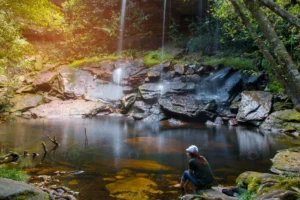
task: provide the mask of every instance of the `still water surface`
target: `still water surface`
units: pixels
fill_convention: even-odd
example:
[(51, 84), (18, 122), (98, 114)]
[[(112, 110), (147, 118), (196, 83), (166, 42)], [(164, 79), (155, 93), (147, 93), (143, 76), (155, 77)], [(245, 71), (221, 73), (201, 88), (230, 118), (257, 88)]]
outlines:
[[(169, 128), (157, 123), (148, 123), (138, 122), (119, 117), (97, 117), (89, 119), (74, 118), (60, 119), (18, 120), (0, 124), (0, 155), (4, 154), (11, 150), (21, 152), (25, 151), (42, 153), (41, 141), (45, 141), (50, 151), (53, 145), (47, 138), (47, 134), (51, 136), (55, 136), (61, 145), (55, 151), (51, 151), (42, 162), (42, 155), (33, 160), (24, 160), (19, 164), (33, 175), (40, 174), (47, 174), (51, 175), (56, 171), (64, 171), (83, 170), (84, 173), (76, 175), (65, 175), (58, 177), (64, 185), (80, 192), (80, 199), (116, 199), (120, 193), (107, 190), (124, 187), (129, 188), (134, 184), (132, 191), (139, 191), (139, 182), (149, 181), (152, 188), (164, 191), (164, 194), (147, 194), (144, 198), (142, 192), (135, 194), (142, 196), (135, 199), (142, 199), (147, 197), (151, 199), (176, 199), (179, 194), (171, 187), (179, 178), (183, 170), (187, 168), (187, 159), (184, 151), (189, 145), (194, 144), (198, 146), (201, 154), (205, 156), (210, 163), (215, 175), (219, 182), (225, 185), (233, 185), (236, 178), (241, 172), (254, 170), (264, 172), (268, 172), (271, 165), (270, 159), (274, 156), (277, 150), (287, 148), (286, 144), (279, 143), (274, 137), (261, 135), (256, 128), (239, 126), (239, 127), (193, 125), (177, 128)], [(113, 178), (116, 176), (123, 180), (113, 181), (105, 178)], [(119, 182), (122, 186), (112, 185)]]

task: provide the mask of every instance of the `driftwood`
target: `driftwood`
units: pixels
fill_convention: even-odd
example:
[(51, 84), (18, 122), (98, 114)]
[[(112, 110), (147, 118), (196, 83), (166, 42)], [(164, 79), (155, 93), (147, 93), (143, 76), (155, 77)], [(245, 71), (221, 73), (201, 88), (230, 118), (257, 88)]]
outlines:
[(3, 164), (12, 162), (16, 162), (19, 158), (20, 157), (19, 154), (18, 154), (14, 152), (10, 152), (10, 153), (5, 155), (1, 157), (0, 158), (0, 165)]
[(48, 139), (54, 144), (57, 146), (59, 146), (59, 143), (57, 141), (55, 135), (52, 139), (49, 135), (47, 135)]

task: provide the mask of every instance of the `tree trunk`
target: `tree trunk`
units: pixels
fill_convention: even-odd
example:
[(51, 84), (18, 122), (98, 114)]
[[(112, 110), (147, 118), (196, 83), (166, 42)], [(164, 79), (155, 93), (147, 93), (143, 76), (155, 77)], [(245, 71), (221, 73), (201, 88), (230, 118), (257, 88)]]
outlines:
[(260, 2), (271, 10), (275, 13), (280, 16), (287, 21), (299, 28), (300, 28), (300, 19), (288, 12), (284, 9), (279, 6), (279, 5), (274, 2), (270, 0), (260, 0)]
[[(292, 60), (285, 47), (283, 43), (279, 38), (276, 33), (272, 25), (266, 16), (261, 10), (258, 4), (257, 0), (244, 0), (246, 6), (254, 18), (257, 22), (263, 34), (267, 41), (270, 45), (273, 51), (276, 61), (279, 65), (280, 71), (276, 73), (276, 77), (279, 81), (284, 79), (284, 83), (285, 89), (287, 93), (291, 98), (297, 110), (300, 112), (300, 74), (297, 67)], [(277, 66), (274, 70), (275, 71), (277, 70)]]

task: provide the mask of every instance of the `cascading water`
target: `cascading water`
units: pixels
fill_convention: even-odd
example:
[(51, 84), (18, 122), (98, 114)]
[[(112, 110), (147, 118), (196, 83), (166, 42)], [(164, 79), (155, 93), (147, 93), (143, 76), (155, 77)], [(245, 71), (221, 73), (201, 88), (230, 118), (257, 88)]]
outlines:
[(163, 25), (162, 36), (162, 40), (161, 55), (161, 61), (165, 60), (164, 59), (164, 54), (165, 38), (165, 28), (166, 18), (166, 14), (167, 0), (164, 0), (164, 5), (163, 20)]
[(123, 49), (124, 30), (125, 25), (126, 7), (127, 0), (122, 0), (120, 22), (120, 34), (119, 38), (117, 54), (118, 54), (119, 59), (116, 63), (116, 68), (117, 68), (113, 73), (113, 82), (119, 85), (120, 85), (122, 80), (123, 70), (120, 66), (120, 57), (122, 53)]

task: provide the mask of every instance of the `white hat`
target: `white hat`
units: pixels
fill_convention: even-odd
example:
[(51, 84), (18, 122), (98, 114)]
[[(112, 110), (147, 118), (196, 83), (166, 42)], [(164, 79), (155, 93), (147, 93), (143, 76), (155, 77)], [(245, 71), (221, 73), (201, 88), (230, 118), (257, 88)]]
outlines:
[(187, 152), (192, 153), (198, 153), (198, 147), (194, 145), (189, 146), (186, 150)]

